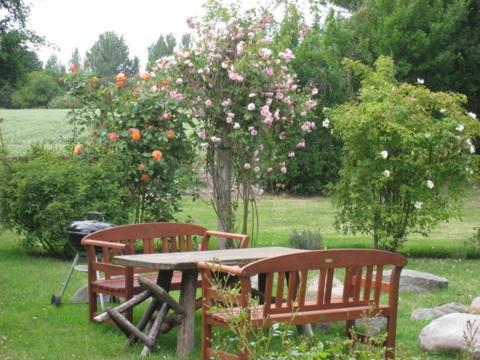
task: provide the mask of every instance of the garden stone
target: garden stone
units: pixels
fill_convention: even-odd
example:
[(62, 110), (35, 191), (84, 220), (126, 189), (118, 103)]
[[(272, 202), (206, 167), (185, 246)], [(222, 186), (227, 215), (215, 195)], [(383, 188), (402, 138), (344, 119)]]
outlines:
[[(431, 273), (423, 272), (412, 270), (406, 270), (402, 271), (400, 279), (400, 285), (399, 290), (401, 291), (422, 293), (445, 289), (448, 287), (448, 279), (444, 277), (437, 276)], [(388, 270), (383, 273), (383, 281), (390, 281), (391, 270)]]
[(469, 312), (468, 307), (462, 304), (453, 302), (449, 303), (443, 305), (432, 308), (419, 308), (414, 310), (411, 315), (411, 320), (429, 320), (436, 319), (450, 313), (465, 313)]
[(472, 313), (480, 314), (480, 297), (476, 297), (472, 302), (469, 309)]
[(459, 351), (467, 351), (469, 348), (473, 350), (473, 357), (480, 360), (480, 332), (474, 335), (469, 335), (467, 329), (467, 320), (475, 327), (480, 327), (480, 315), (460, 313), (451, 313), (434, 320), (422, 330), (419, 337), (420, 347), (423, 351), (434, 352)]
[(71, 296), (70, 301), (72, 303), (88, 303), (88, 283), (80, 288)]
[[(317, 294), (318, 284), (318, 277), (317, 277), (310, 279), (307, 286), (306, 297), (307, 300), (315, 300), (316, 292)], [(335, 298), (341, 298), (343, 295), (343, 284), (341, 281), (334, 277), (333, 279), (332, 286), (332, 293), (331, 295), (332, 299)]]
[[(88, 303), (88, 283), (77, 290), (71, 297), (69, 301), (71, 303)], [(103, 299), (104, 303), (107, 303), (113, 300), (109, 295), (108, 295), (103, 294)], [(124, 301), (124, 299), (120, 298), (119, 299), (120, 301)], [(99, 298), (98, 301), (100, 301)]]
[(357, 320), (355, 322), (356, 327), (363, 327), (365, 330), (366, 335), (370, 336), (375, 337), (379, 335), (383, 332), (384, 332), (387, 326), (387, 318), (383, 317), (375, 317), (373, 318), (369, 318)]

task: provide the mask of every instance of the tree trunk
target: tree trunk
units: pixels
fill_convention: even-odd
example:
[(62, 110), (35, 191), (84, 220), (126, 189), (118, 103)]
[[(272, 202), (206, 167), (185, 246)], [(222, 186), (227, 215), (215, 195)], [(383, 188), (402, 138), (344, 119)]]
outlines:
[[(216, 149), (216, 155), (215, 164), (212, 170), (213, 192), (217, 218), (217, 228), (219, 231), (230, 232), (234, 231), (234, 211), (232, 201), (232, 154), (230, 144), (225, 135), (222, 146), (221, 146)], [(219, 241), (219, 248), (223, 249), (231, 247), (233, 245), (226, 239), (222, 237)]]

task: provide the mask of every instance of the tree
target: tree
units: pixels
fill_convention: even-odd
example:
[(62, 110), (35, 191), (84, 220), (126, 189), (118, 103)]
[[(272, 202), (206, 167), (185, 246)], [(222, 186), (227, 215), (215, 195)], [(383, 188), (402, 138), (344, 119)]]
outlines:
[[(476, 70), (480, 65), (480, 4), (475, 0), (440, 0), (436, 1), (408, 0), (381, 1), (373, 0), (364, 0), (360, 1), (334, 1), (341, 5), (352, 4), (353, 15), (347, 18), (339, 18), (326, 24), (326, 32), (331, 25), (345, 35), (338, 39), (330, 37), (328, 52), (338, 52), (338, 47), (343, 48), (343, 56), (354, 58), (371, 65), (381, 55), (390, 56), (394, 59), (398, 78), (402, 81), (415, 82), (417, 78), (425, 79), (425, 83), (433, 90), (438, 91), (454, 90), (467, 95), (469, 111), (480, 112), (480, 74)], [(344, 46), (345, 40), (348, 40), (348, 46)]]
[(156, 60), (157, 60), (164, 56), (171, 55), (173, 52), (176, 45), (176, 38), (170, 33), (165, 36), (161, 35), (155, 43), (148, 47), (148, 68), (152, 68)]
[(12, 94), (12, 106), (19, 108), (39, 108), (46, 107), (52, 98), (62, 93), (62, 90), (57, 79), (57, 74), (46, 71), (35, 71), (28, 74), (24, 85)]
[(343, 143), (343, 163), (339, 180), (335, 186), (336, 223), (339, 228), (346, 232), (370, 234), (373, 238), (374, 247), (395, 250), (404, 242), (410, 233), (428, 234), (435, 224), (458, 214), (462, 197), (465, 193), (468, 181), (472, 179), (475, 149), (471, 139), (480, 133), (480, 127), (475, 115), (464, 111), (466, 97), (460, 94), (430, 91), (421, 80), (417, 86), (396, 81), (393, 60), (381, 56), (375, 63), (374, 69), (352, 60), (345, 61), (346, 66), (362, 79), (361, 88), (356, 98), (336, 108), (330, 113), (333, 125), (333, 132)]
[(192, 39), (191, 35), (192, 34), (186, 33), (182, 35), (181, 42), (181, 49), (190, 49), (192, 46)]
[(0, 101), (0, 107), (6, 107), (10, 106), (10, 96), (24, 79), (28, 72), (41, 69), (41, 64), (36, 55), (31, 49), (31, 46), (43, 43), (43, 39), (27, 28), (26, 23), (28, 16), (29, 9), (22, 0), (0, 0)]
[(70, 66), (75, 65), (79, 68), (81, 67), (82, 63), (82, 61), (80, 53), (77, 47), (76, 49), (75, 47), (74, 51), (73, 51), (68, 64)]
[(119, 37), (115, 32), (106, 32), (98, 36), (100, 37), (86, 54), (85, 61), (92, 72), (100, 76), (106, 80), (112, 80), (114, 76), (123, 70), (133, 71), (138, 72), (138, 60), (132, 59), (129, 58), (129, 49), (122, 35)]
[(58, 57), (54, 54), (52, 54), (47, 60), (44, 66), (44, 70), (45, 70), (57, 75), (65, 73), (65, 66), (59, 62)]
[(248, 230), (249, 213), (256, 218), (255, 196), (253, 185), (257, 183), (262, 174), (284, 174), (288, 172), (286, 160), (295, 156), (295, 151), (305, 146), (303, 139), (316, 125), (309, 116), (316, 103), (311, 97), (311, 89), (307, 87), (300, 89), (296, 76), (289, 66), (294, 56), (289, 48), (274, 49), (267, 36), (274, 26), (272, 17), (266, 9), (254, 10), (242, 14), (236, 7), (224, 7), (220, 1), (209, 1), (207, 15), (202, 20), (188, 19), (188, 25), (197, 32), (198, 38), (195, 49), (180, 52), (157, 61), (156, 75), (167, 78), (171, 96), (181, 101), (184, 109), (195, 121), (196, 142), (205, 150), (206, 165), (213, 191), (212, 205), (217, 215), (217, 228), (226, 231), (236, 231), (236, 209), (241, 203), (243, 216), (238, 230), (245, 234)]

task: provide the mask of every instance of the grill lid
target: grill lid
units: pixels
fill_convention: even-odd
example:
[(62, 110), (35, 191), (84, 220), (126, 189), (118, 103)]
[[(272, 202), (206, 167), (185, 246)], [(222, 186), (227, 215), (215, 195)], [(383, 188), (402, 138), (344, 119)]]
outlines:
[(76, 221), (71, 223), (66, 230), (66, 233), (69, 234), (83, 235), (84, 236), (89, 234), (106, 228), (113, 227), (114, 225), (109, 223), (92, 220), (85, 220), (81, 221)]

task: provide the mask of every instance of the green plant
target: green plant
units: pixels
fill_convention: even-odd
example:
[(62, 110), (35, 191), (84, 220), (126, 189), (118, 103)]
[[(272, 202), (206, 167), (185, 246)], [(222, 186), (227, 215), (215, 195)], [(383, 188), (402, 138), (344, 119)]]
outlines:
[(98, 77), (75, 70), (63, 77), (70, 95), (75, 97), (79, 105), (69, 114), (76, 130), (88, 136), (85, 144), (78, 143), (72, 148), (79, 158), (103, 159), (113, 155), (116, 161), (112, 169), (121, 179), (122, 184), (128, 191), (128, 199), (124, 204), (133, 210), (133, 221), (138, 223), (146, 221), (168, 221), (173, 219), (175, 213), (179, 211), (179, 200), (184, 178), (192, 177), (194, 158), (193, 147), (188, 137), (190, 124), (181, 108), (180, 101), (171, 96), (167, 80), (153, 77), (150, 73), (130, 77), (123, 73), (118, 74), (115, 82), (102, 85)]
[(474, 227), (474, 233), (465, 243), (465, 245), (473, 249), (473, 252), (478, 255), (479, 253), (480, 255), (480, 227), (476, 227), (475, 229)]
[(120, 179), (111, 173), (112, 161), (108, 160), (93, 162), (61, 157), (53, 152), (33, 146), (24, 160), (14, 161), (4, 160), (0, 181), (0, 207), (2, 215), (1, 221), (5, 226), (15, 230), (23, 235), (22, 246), (29, 250), (35, 250), (40, 246), (47, 252), (54, 255), (70, 255), (72, 251), (69, 246), (64, 231), (71, 221), (82, 219), (85, 213), (92, 210), (103, 212), (108, 220), (113, 223), (122, 223), (126, 221), (128, 216), (127, 208), (123, 205), (125, 191), (121, 186)]
[(370, 234), (373, 238), (374, 246), (394, 250), (401, 246), (410, 232), (427, 235), (438, 222), (459, 214), (460, 204), (469, 182), (473, 177), (475, 147), (471, 139), (479, 134), (479, 124), (474, 113), (466, 113), (463, 106), (466, 100), (462, 94), (433, 92), (421, 84), (424, 80), (418, 79), (419, 85), (400, 83), (395, 79), (393, 61), (385, 57), (380, 57), (372, 69), (356, 61), (346, 60), (344, 65), (362, 78), (362, 86), (356, 99), (338, 107), (330, 112), (333, 125), (333, 134), (344, 143), (343, 164), (337, 184), (331, 188), (335, 191), (336, 225), (345, 232)]
[(323, 242), (322, 236), (320, 231), (314, 231), (308, 230), (298, 231), (294, 230), (290, 235), (289, 240), (289, 246), (294, 248), (310, 250), (319, 250), (325, 248)]
[[(170, 80), (169, 89), (172, 95), (183, 99), (183, 106), (190, 116), (198, 121), (193, 122), (197, 143), (206, 153), (206, 170), (210, 177), (213, 189), (212, 204), (216, 212), (219, 226), (224, 231), (234, 231), (237, 224), (236, 211), (241, 202), (243, 218), (238, 227), (245, 234), (250, 226), (249, 215), (253, 213), (253, 225), (256, 219), (255, 195), (253, 188), (262, 175), (275, 173), (281, 176), (288, 172), (286, 160), (295, 156), (296, 147), (304, 146), (303, 137), (314, 128), (315, 124), (310, 117), (311, 110), (316, 107), (310, 86), (300, 87), (295, 73), (289, 65), (295, 54), (288, 48), (275, 49), (269, 37), (275, 30), (275, 23), (270, 9), (252, 9), (243, 13), (236, 5), (226, 6), (219, 0), (211, 0), (206, 3), (206, 16), (201, 19), (192, 18), (187, 20), (190, 26), (198, 35), (195, 47), (158, 60), (155, 71), (159, 77), (165, 76)], [(230, 194), (236, 187), (239, 195), (236, 199)]]
[(58, 95), (54, 97), (49, 101), (48, 106), (49, 109), (71, 109), (76, 107), (76, 102), (74, 98), (70, 96), (65, 94), (66, 95)]
[(53, 98), (63, 92), (54, 74), (47, 71), (40, 72), (36, 71), (27, 75), (26, 83), (18, 90), (12, 94), (12, 102), (14, 107), (21, 108), (25, 108), (46, 107)]

